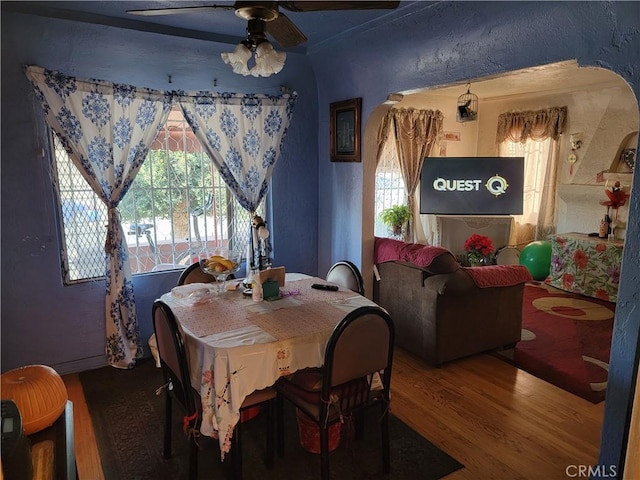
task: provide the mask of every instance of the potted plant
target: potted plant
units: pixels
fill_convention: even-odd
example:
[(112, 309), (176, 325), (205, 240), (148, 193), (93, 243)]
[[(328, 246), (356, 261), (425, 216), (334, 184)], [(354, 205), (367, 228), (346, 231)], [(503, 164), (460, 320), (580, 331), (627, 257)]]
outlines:
[(467, 258), (470, 266), (479, 266), (490, 265), (492, 262), (491, 255), (494, 251), (494, 247), (491, 239), (487, 236), (477, 234), (473, 233), (464, 243), (464, 248), (467, 252)]
[(400, 236), (402, 233), (404, 225), (411, 219), (411, 211), (407, 205), (395, 205), (383, 210), (380, 214), (380, 220), (390, 228), (394, 236)]

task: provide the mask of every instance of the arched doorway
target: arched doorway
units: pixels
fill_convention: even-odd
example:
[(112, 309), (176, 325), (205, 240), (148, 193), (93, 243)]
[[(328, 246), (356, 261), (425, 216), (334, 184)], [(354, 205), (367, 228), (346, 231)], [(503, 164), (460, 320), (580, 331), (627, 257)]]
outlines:
[[(594, 205), (603, 197), (604, 183), (597, 177), (596, 173), (610, 173), (617, 162), (620, 148), (637, 148), (638, 138), (638, 102), (628, 84), (615, 73), (600, 69), (579, 67), (576, 62), (565, 62), (551, 66), (549, 72), (566, 67), (569, 76), (555, 84), (547, 79), (544, 83), (549, 95), (567, 95), (574, 91), (587, 92), (589, 100), (583, 103), (574, 103), (572, 113), (576, 119), (587, 118), (592, 123), (568, 123), (567, 134), (590, 132), (589, 145), (590, 155), (583, 153), (576, 164), (583, 162), (569, 175), (569, 168), (567, 144), (569, 135), (565, 135), (560, 165), (565, 170), (559, 195), (565, 209), (564, 228), (574, 228), (581, 215), (575, 215), (575, 202), (581, 203), (584, 211), (584, 194), (574, 195), (577, 188), (595, 192)], [(373, 223), (374, 181), (376, 166), (376, 135), (381, 118), (393, 104), (389, 102), (376, 107), (367, 120), (364, 133), (365, 145), (363, 152), (363, 250), (362, 267), (364, 278), (370, 283), (366, 287), (367, 291), (372, 291), (373, 274)], [(541, 88), (542, 84), (534, 80), (536, 74), (544, 74), (545, 67), (538, 67), (503, 75), (471, 81), (472, 89), (478, 93), (483, 82), (493, 82), (502, 89), (502, 94), (494, 101), (497, 106), (515, 100), (522, 101), (522, 109), (527, 108), (532, 104), (527, 98), (531, 91), (509, 91), (511, 81), (531, 76), (530, 83)], [(438, 100), (454, 107), (456, 97), (465, 91), (466, 81), (453, 86), (404, 92), (396, 106), (423, 106), (430, 109), (438, 108)], [(480, 95), (479, 122), (458, 127), (465, 136), (472, 137), (473, 150), (466, 155), (484, 156), (494, 147), (495, 129), (488, 128), (483, 124), (482, 95)], [(587, 75), (594, 72), (600, 79), (597, 88), (606, 90), (604, 94), (589, 84), (595, 81)], [(637, 436), (630, 438), (629, 453), (639, 449)], [(447, 154), (461, 155), (461, 145), (450, 145)], [(611, 128), (614, 132), (598, 137), (592, 133), (601, 128)], [(589, 109), (595, 107), (600, 111), (601, 115), (589, 115)], [(585, 232), (595, 231), (597, 226), (594, 218), (594, 226), (584, 227)], [(636, 203), (638, 191), (632, 193), (631, 203)], [(419, 96), (429, 102), (420, 104), (417, 100)], [(613, 95), (612, 89), (617, 90), (620, 96)], [(456, 114), (442, 112), (451, 118)], [(631, 173), (627, 181), (631, 185)], [(615, 412), (619, 418), (621, 412)], [(537, 98), (534, 94), (529, 99)]]

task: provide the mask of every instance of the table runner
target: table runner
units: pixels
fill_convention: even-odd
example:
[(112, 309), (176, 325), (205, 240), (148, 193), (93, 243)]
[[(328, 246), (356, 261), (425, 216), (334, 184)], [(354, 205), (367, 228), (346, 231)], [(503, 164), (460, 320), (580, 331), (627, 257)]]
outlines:
[(316, 302), (309, 304), (304, 304), (294, 309), (282, 309), (275, 311), (262, 314), (251, 318), (251, 322), (274, 337), (278, 341), (290, 339), (296, 337), (302, 337), (322, 332), (326, 330), (333, 330), (337, 322), (338, 315), (343, 316), (342, 312), (336, 314), (337, 309), (332, 304), (325, 302)]

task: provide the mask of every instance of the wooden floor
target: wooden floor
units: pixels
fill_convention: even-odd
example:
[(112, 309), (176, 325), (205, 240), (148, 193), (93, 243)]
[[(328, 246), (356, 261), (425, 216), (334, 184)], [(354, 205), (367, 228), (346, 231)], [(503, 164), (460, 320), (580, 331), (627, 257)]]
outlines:
[[(392, 382), (392, 412), (415, 430), (463, 464), (465, 468), (447, 476), (447, 480), (470, 479), (509, 479), (565, 479), (577, 471), (573, 466), (594, 464), (597, 460), (604, 407), (604, 402), (596, 405), (557, 388), (489, 355), (480, 355), (447, 364), (441, 368), (432, 367), (403, 350), (396, 349)], [(77, 375), (67, 375), (64, 379), (74, 406), (76, 452), (79, 480), (100, 480), (104, 478), (88, 411)]]

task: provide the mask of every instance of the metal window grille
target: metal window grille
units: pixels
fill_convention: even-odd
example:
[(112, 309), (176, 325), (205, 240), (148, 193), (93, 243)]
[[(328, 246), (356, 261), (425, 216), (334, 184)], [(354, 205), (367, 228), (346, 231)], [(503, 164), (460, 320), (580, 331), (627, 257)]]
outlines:
[(107, 208), (94, 192), (71, 161), (57, 136), (53, 134), (53, 150), (54, 154), (53, 169), (53, 182), (57, 192), (58, 208), (58, 214), (62, 247), (61, 252), (61, 258), (63, 278), (65, 283), (71, 283), (75, 281), (93, 279), (105, 276), (105, 264), (104, 243), (106, 238)]
[[(154, 141), (148, 156), (119, 207), (132, 273), (137, 274), (170, 269), (179, 269), (223, 246), (245, 251), (249, 241), (251, 214), (243, 209), (225, 184), (185, 120), (179, 108), (174, 108), (165, 126)], [(104, 244), (106, 233), (107, 213), (104, 205), (94, 193), (71, 161), (56, 136), (54, 140), (54, 182), (58, 192), (61, 230), (63, 275), (66, 284), (105, 276)], [(265, 216), (264, 201), (257, 214)]]
[(388, 227), (379, 218), (381, 212), (385, 209), (397, 205), (407, 205), (407, 199), (405, 185), (400, 168), (399, 162), (395, 153), (389, 148), (382, 156), (377, 167), (375, 177), (375, 215), (374, 234), (380, 237), (384, 237), (390, 234)]

